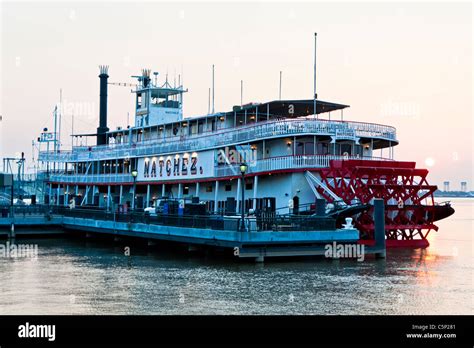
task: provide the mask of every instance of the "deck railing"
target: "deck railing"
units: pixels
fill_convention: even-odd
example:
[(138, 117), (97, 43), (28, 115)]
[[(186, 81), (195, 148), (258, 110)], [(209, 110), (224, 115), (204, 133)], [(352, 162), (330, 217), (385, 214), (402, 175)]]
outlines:
[[(59, 214), (67, 217), (133, 223), (139, 223), (187, 228), (194, 228), (229, 231), (234, 232), (239, 231), (241, 218), (238, 216), (200, 215), (183, 215), (161, 214), (152, 216), (143, 212), (132, 212), (122, 213), (118, 211), (109, 211), (98, 209), (83, 209), (79, 208), (71, 209), (63, 207), (53, 207), (50, 212)], [(281, 231), (285, 232), (298, 231), (336, 230), (336, 223), (333, 218), (327, 217), (270, 214), (269, 216), (260, 215), (256, 216), (254, 215), (245, 217), (245, 232), (274, 231)]]
[(370, 123), (333, 121), (310, 119), (293, 119), (291, 120), (267, 121), (230, 129), (225, 129), (206, 134), (160, 138), (129, 144), (112, 144), (88, 147), (76, 147), (71, 151), (62, 151), (58, 153), (51, 152), (41, 152), (39, 158), (43, 161), (69, 162), (74, 161), (102, 160), (107, 159), (143, 156), (190, 151), (198, 151), (263, 139), (282, 136), (291, 136), (308, 134), (315, 135), (329, 135), (337, 138), (374, 137), (396, 142), (396, 128), (388, 126)]
[[(307, 155), (302, 156), (286, 156), (274, 157), (248, 162), (248, 174), (255, 174), (283, 170), (321, 168), (329, 167), (330, 160), (345, 160), (349, 159), (370, 160), (391, 160), (386, 158), (374, 157), (340, 156), (332, 155)], [(89, 175), (54, 174), (50, 176), (49, 181), (65, 183), (82, 183), (86, 184), (99, 183), (108, 183), (112, 184), (117, 183), (132, 183), (133, 181), (131, 174), (111, 174)], [(230, 177), (240, 175), (239, 164), (233, 165), (224, 165), (215, 167), (213, 177), (216, 178)], [(172, 178), (161, 177), (156, 179), (157, 181), (169, 180)], [(180, 180), (189, 180), (189, 178), (184, 177)], [(179, 181), (179, 179), (173, 178), (173, 180)]]

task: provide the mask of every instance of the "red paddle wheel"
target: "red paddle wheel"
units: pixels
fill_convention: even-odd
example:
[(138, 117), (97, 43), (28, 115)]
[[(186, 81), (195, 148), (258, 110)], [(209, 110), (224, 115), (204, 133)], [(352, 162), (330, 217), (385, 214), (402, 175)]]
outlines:
[[(438, 186), (428, 184), (426, 179), (429, 170), (416, 168), (416, 162), (381, 161), (363, 160), (332, 160), (328, 168), (318, 169), (321, 185), (316, 186), (317, 192), (329, 202), (335, 201), (337, 196), (347, 204), (351, 205), (359, 202), (363, 204), (371, 204), (374, 198), (382, 198), (385, 202), (385, 222), (387, 247), (429, 247), (427, 236), (431, 230), (437, 231), (438, 227), (433, 223), (438, 219), (451, 215), (454, 210), (450, 207), (435, 205), (433, 194)], [(361, 231), (361, 239), (368, 243), (374, 239), (374, 231), (373, 208), (354, 216), (355, 226)], [(439, 208), (448, 207), (452, 212), (448, 211), (440, 213)]]

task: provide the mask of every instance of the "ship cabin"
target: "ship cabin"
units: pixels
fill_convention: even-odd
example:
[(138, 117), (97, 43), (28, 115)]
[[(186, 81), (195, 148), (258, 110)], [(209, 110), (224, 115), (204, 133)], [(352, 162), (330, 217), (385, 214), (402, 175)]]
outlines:
[[(314, 203), (316, 194), (306, 172), (317, 178), (317, 170), (329, 166), (331, 159), (369, 159), (394, 160), (394, 147), (398, 144), (395, 128), (385, 125), (345, 120), (343, 112), (349, 106), (320, 100), (278, 100), (234, 106), (230, 111), (213, 113), (197, 117), (183, 117), (183, 95), (186, 91), (182, 85), (172, 86), (167, 82), (158, 85), (156, 73), (153, 82), (149, 70), (144, 70), (135, 89), (136, 109), (134, 125), (110, 130), (106, 126), (106, 116), (101, 115), (101, 127), (96, 134), (75, 134), (76, 144), (69, 150), (41, 151), (40, 160), (49, 164), (46, 200), (51, 204), (67, 205), (73, 198), (76, 205), (93, 205), (109, 209), (125, 205), (133, 209), (142, 209), (152, 206), (163, 197), (207, 202), (209, 212), (225, 214), (238, 213), (242, 210), (241, 193), (243, 185), (245, 211), (254, 210), (270, 204), (273, 210), (283, 213), (291, 212), (295, 205), (301, 206)], [(88, 137), (106, 138), (96, 145), (81, 142)], [(246, 172), (242, 174), (239, 168), (242, 163), (246, 163)], [(101, 83), (101, 105), (103, 92)], [(108, 74), (101, 74), (102, 79)], [(105, 131), (98, 135), (100, 129)]]

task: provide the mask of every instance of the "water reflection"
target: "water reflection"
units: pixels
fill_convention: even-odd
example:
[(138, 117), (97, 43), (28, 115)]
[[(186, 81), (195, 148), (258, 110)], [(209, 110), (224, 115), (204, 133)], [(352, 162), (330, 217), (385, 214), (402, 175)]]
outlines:
[[(27, 242), (40, 244), (38, 260), (24, 259), (0, 259), (0, 314), (260, 314), (474, 314), (473, 298), (472, 217), (468, 213), (473, 204), (461, 202), (454, 217), (440, 223), (440, 231), (430, 237), (433, 246), (425, 250), (389, 250), (385, 261), (368, 258), (363, 262), (348, 260), (303, 259), (268, 262), (264, 264), (236, 263), (231, 260), (170, 251), (161, 247), (149, 248), (142, 244), (114, 244), (110, 241), (78, 239), (40, 239)], [(130, 257), (124, 252), (126, 246), (130, 247)]]

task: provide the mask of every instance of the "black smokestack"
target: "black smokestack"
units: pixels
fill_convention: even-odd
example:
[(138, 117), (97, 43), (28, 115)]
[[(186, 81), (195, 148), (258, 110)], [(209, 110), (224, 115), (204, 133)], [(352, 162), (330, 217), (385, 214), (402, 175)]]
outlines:
[(100, 70), (100, 76), (99, 74), (100, 82), (100, 95), (99, 126), (97, 129), (97, 145), (103, 145), (107, 143), (106, 134), (109, 130), (107, 126), (107, 102), (108, 80), (108, 66), (102, 65), (104, 66), (99, 66)]
[(151, 80), (150, 78), (150, 74), (151, 70), (149, 69), (142, 69), (143, 83), (143, 87), (145, 88), (149, 86)]

